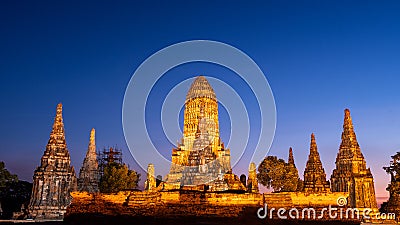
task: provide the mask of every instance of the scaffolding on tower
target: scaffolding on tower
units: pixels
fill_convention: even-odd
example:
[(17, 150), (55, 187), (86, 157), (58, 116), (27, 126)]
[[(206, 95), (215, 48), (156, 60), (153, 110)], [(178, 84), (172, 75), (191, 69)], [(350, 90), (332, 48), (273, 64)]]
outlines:
[(116, 163), (120, 165), (123, 165), (122, 158), (122, 150), (115, 146), (116, 147), (109, 147), (105, 148), (104, 146), (103, 150), (99, 151), (98, 156), (99, 168), (100, 176), (103, 176), (104, 167), (108, 164), (111, 163)]

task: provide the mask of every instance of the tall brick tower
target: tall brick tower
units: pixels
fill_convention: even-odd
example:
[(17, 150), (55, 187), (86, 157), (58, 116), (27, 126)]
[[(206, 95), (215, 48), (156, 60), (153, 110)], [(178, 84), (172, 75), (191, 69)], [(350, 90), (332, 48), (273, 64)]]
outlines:
[(289, 149), (288, 164), (293, 165), (295, 167), (296, 167), (295, 164), (293, 153), (292, 147), (289, 148)]
[(37, 218), (62, 218), (67, 208), (71, 201), (70, 191), (74, 191), (76, 188), (76, 177), (74, 169), (70, 164), (70, 156), (66, 144), (63, 120), (62, 115), (62, 105), (60, 102), (57, 106), (56, 115), (48, 143), (41, 159), (41, 165), (35, 170), (33, 178), (33, 186), (32, 193), (29, 205), (29, 211), (32, 217)]
[(366, 162), (359, 146), (354, 129), (349, 109), (345, 109), (344, 121), (340, 147), (336, 160), (336, 166), (331, 177), (332, 191), (337, 192), (349, 192), (349, 201), (350, 207), (365, 208), (369, 208), (373, 209), (377, 208), (377, 204), (375, 194), (373, 177), (370, 169), (366, 167)]
[(79, 173), (78, 184), (78, 191), (82, 191), (92, 193), (99, 192), (99, 174), (97, 156), (96, 151), (95, 134), (95, 130), (94, 127), (91, 131), (90, 136), (90, 140), (87, 152), (81, 168)]
[(215, 92), (204, 76), (198, 76), (191, 85), (186, 97), (184, 114), (183, 137), (177, 147), (172, 150), (172, 164), (169, 173), (166, 178), (166, 183), (175, 188), (182, 186), (199, 185), (207, 183), (224, 174), (231, 171), (230, 158), (230, 150), (225, 148), (223, 143), (220, 138), (219, 130), (218, 111), (218, 104)]
[(311, 136), (310, 151), (304, 174), (304, 191), (307, 192), (329, 192), (330, 187), (329, 183), (330, 182), (326, 180), (326, 174), (323, 167), (318, 151), (314, 133), (313, 135), (312, 133)]
[(210, 138), (210, 142), (213, 146), (214, 151), (217, 151), (217, 148), (219, 140), (219, 130), (218, 109), (218, 105), (216, 95), (213, 89), (207, 80), (204, 76), (198, 76), (192, 84), (186, 96), (184, 116), (183, 137), (185, 142), (184, 144), (188, 146), (190, 150), (195, 139), (198, 128), (199, 123), (201, 110), (203, 109), (203, 117), (206, 121), (207, 125), (205, 128)]
[(255, 163), (251, 162), (253, 163), (250, 163), (248, 175), (247, 186), (247, 191), (251, 193), (258, 193), (259, 191), (257, 176), (257, 170)]

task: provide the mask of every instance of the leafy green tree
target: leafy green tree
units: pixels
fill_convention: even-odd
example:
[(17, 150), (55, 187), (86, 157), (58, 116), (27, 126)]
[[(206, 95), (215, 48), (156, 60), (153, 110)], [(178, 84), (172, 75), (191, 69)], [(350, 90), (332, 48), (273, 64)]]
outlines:
[(103, 175), (100, 181), (100, 191), (105, 193), (109, 193), (116, 192), (126, 189), (134, 189), (138, 187), (138, 183), (140, 179), (140, 175), (133, 170), (129, 170), (129, 168), (124, 163), (123, 165), (116, 163), (109, 163), (104, 167), (103, 171)]
[(268, 188), (272, 188), (276, 192), (283, 192), (298, 191), (301, 187), (302, 182), (299, 178), (298, 172), (295, 166), (291, 164), (287, 163), (282, 159), (279, 159), (275, 156), (267, 156), (261, 163), (258, 167), (258, 171), (257, 178), (260, 183)]

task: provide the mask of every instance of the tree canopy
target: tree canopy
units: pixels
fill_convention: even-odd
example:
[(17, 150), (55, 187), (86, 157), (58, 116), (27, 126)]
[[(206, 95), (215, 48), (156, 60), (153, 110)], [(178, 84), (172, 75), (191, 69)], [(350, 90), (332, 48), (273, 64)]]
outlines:
[(138, 183), (140, 179), (140, 175), (133, 170), (129, 170), (128, 166), (124, 164), (123, 165), (116, 163), (109, 163), (104, 167), (103, 171), (103, 175), (100, 181), (100, 191), (105, 193), (109, 193), (116, 192), (126, 189), (134, 189), (138, 187)]
[(282, 159), (279, 159), (275, 156), (267, 156), (261, 163), (258, 167), (258, 171), (257, 178), (260, 183), (268, 188), (272, 188), (276, 192), (282, 192), (286, 191), (288, 192), (293, 191), (297, 191), (302, 189), (302, 182), (299, 178), (298, 172), (295, 166), (291, 164), (287, 163)]
[(383, 168), (387, 173), (391, 175), (391, 184), (389, 184), (388, 188), (386, 189), (392, 193), (393, 192), (400, 193), (400, 152), (397, 152), (395, 155), (391, 156), (392, 160), (389, 166)]
[(12, 213), (20, 210), (22, 204), (27, 204), (30, 198), (32, 187), (32, 183), (24, 181), (19, 181), (17, 175), (11, 174), (5, 167), (4, 162), (0, 162), (0, 199), (1, 205), (3, 212), (0, 217), (8, 219), (12, 217)]
[(4, 162), (0, 162), (0, 190), (4, 188), (10, 183), (17, 182), (18, 180), (18, 179), (17, 175), (12, 174), (5, 168), (5, 164)]

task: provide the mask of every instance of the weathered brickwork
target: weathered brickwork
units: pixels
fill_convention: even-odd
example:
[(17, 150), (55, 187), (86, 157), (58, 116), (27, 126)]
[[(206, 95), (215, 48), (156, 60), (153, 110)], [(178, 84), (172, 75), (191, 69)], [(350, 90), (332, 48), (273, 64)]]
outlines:
[(71, 165), (69, 152), (66, 145), (64, 127), (62, 115), (62, 104), (60, 103), (57, 107), (56, 115), (50, 137), (44, 153), (41, 159), (41, 165), (34, 171), (32, 194), (28, 208), (31, 217), (38, 219), (55, 218), (62, 218), (66, 210), (71, 201), (70, 191), (76, 190), (77, 181), (74, 169)]
[(94, 194), (75, 192), (71, 193), (74, 199), (68, 210), (69, 215), (88, 213), (100, 213), (106, 215), (152, 216), (160, 217), (193, 216), (206, 216), (233, 217), (238, 216), (246, 207), (259, 208), (266, 204), (270, 207), (280, 208), (281, 207), (286, 208), (297, 207), (297, 208), (314, 206), (315, 207), (328, 207), (329, 205), (336, 206), (338, 198), (344, 198), (348, 197), (347, 193), (343, 193), (339, 192), (333, 193), (310, 194), (297, 192), (271, 193), (267, 194), (251, 193), (244, 193), (240, 194), (186, 191), (148, 192), (133, 191), (133, 192), (126, 191), (115, 194)]
[(310, 152), (304, 173), (304, 191), (310, 193), (330, 192), (330, 186), (329, 181), (326, 180), (326, 174), (319, 156), (318, 150), (314, 134), (311, 134)]
[(246, 188), (232, 172), (230, 161), (230, 150), (225, 148), (224, 143), (220, 140), (218, 113), (218, 104), (215, 92), (205, 77), (199, 76), (193, 82), (187, 94), (185, 103), (183, 133), (183, 137), (177, 148), (172, 149), (172, 162), (169, 174), (167, 175), (163, 188), (166, 190), (180, 189), (182, 186), (198, 186), (197, 190), (203, 189), (202, 185), (207, 185), (208, 190), (213, 191), (240, 190), (246, 190)]
[(345, 111), (343, 129), (339, 151), (336, 160), (336, 166), (331, 177), (332, 192), (349, 192), (349, 203), (351, 207), (362, 208), (370, 208), (375, 209), (377, 208), (377, 204), (375, 195), (374, 182), (372, 174), (369, 168), (367, 168), (365, 160), (357, 140), (349, 110), (347, 108)]
[(95, 192), (99, 192), (99, 178), (100, 180), (99, 174), (97, 156), (96, 150), (95, 135), (95, 130), (94, 127), (91, 131), (90, 136), (90, 140), (87, 152), (83, 162), (83, 164), (81, 168), (79, 173), (78, 184), (78, 190), (84, 192), (88, 192), (92, 193)]

